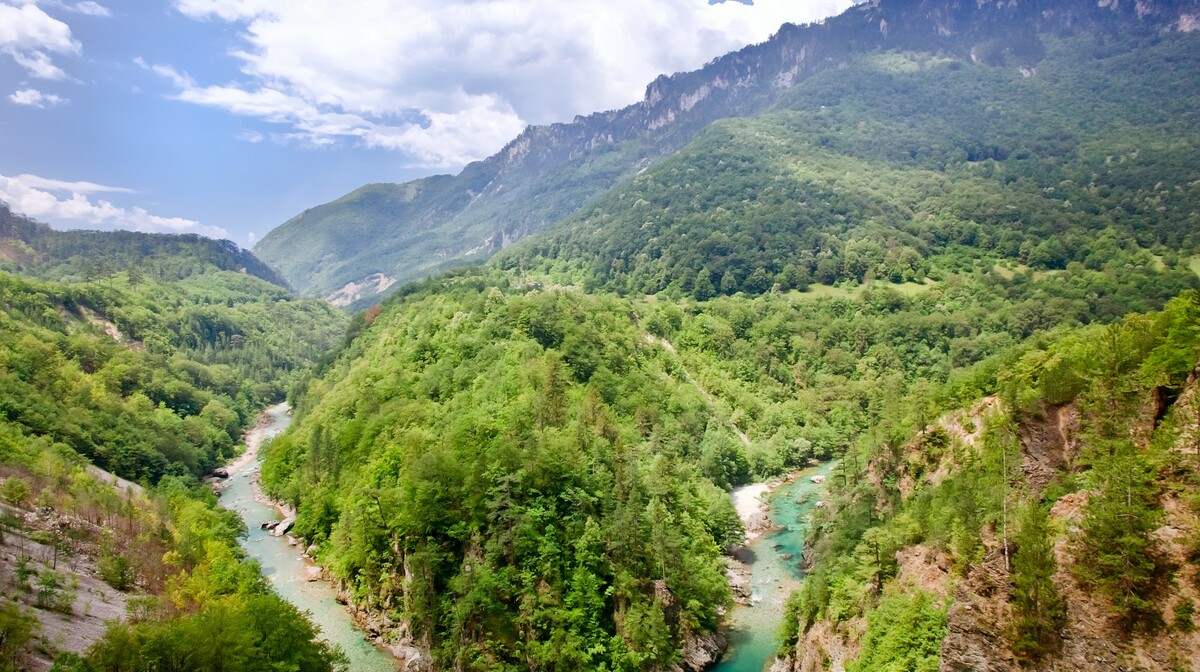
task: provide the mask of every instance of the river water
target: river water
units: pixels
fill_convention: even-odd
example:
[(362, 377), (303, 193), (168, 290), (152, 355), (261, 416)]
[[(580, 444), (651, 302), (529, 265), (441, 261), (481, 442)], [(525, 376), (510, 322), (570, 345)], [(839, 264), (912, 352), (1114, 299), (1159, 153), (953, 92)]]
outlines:
[(749, 544), (751, 606), (735, 605), (731, 613), (729, 633), (730, 647), (723, 659), (712, 668), (710, 672), (762, 672), (773, 661), (778, 645), (776, 634), (781, 623), (785, 601), (804, 575), (800, 565), (804, 541), (808, 531), (810, 516), (825, 487), (813, 482), (812, 476), (830, 477), (835, 463), (829, 462), (800, 473), (797, 478), (775, 490), (769, 497), (771, 522), (782, 529), (762, 535)]
[[(282, 519), (274, 507), (255, 500), (252, 486), (259, 473), (259, 455), (255, 454), (232, 473), (221, 495), (221, 505), (240, 514), (249, 529), (249, 536), (242, 540), (242, 545), (250, 557), (258, 560), (266, 577), (277, 594), (303, 611), (307, 611), (314, 623), (320, 627), (322, 638), (341, 647), (348, 657), (352, 672), (395, 672), (398, 668), (395, 659), (366, 641), (363, 632), (355, 628), (346, 608), (337, 602), (332, 588), (323, 581), (309, 582), (305, 579), (307, 565), (298, 548), (289, 546), (286, 537), (273, 537), (260, 528), (261, 522)], [(259, 420), (265, 421), (247, 435), (248, 452), (257, 453), (258, 443), (281, 433), (292, 422), (285, 403), (267, 408)]]
[[(240, 514), (250, 531), (242, 544), (248, 554), (260, 563), (263, 573), (278, 594), (311, 617), (320, 628), (323, 638), (341, 647), (348, 657), (351, 672), (395, 672), (398, 668), (395, 658), (364, 640), (364, 634), (355, 627), (345, 607), (336, 601), (333, 589), (323, 581), (306, 581), (307, 564), (298, 549), (288, 544), (286, 537), (273, 537), (259, 527), (262, 522), (282, 518), (273, 506), (255, 500), (253, 484), (259, 475), (258, 444), (284, 431), (292, 421), (285, 403), (267, 408), (260, 417), (261, 423), (246, 437), (250, 458), (233, 469), (222, 493), (222, 505)], [(776, 634), (781, 622), (785, 600), (804, 575), (799, 566), (810, 515), (823, 487), (811, 481), (813, 476), (829, 476), (835, 464), (831, 462), (802, 472), (797, 478), (774, 491), (769, 497), (771, 521), (781, 529), (762, 535), (748, 545), (751, 575), (751, 606), (734, 605), (730, 620), (730, 650), (710, 672), (762, 672), (773, 659), (777, 646)]]

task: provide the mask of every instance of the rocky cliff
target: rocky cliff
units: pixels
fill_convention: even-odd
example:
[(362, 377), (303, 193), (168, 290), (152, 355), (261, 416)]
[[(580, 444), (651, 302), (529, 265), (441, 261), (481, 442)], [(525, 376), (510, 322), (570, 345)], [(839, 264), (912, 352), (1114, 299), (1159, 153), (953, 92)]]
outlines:
[[(1191, 624), (1192, 605), (1200, 600), (1200, 572), (1195, 553), (1200, 526), (1193, 495), (1173, 480), (1199, 460), (1200, 365), (1188, 378), (1177, 399), (1164, 403), (1159, 390), (1140, 399), (1139, 419), (1131, 429), (1140, 444), (1150, 445), (1151, 434), (1170, 426), (1170, 445), (1164, 447), (1156, 505), (1164, 512), (1148, 551), (1172, 577), (1162, 577), (1147, 613), (1162, 615), (1162, 622), (1141, 621), (1130, 627), (1117, 621), (1113, 604), (1081, 580), (1075, 566), (1083, 561), (1079, 541), (1090, 491), (1086, 488), (1058, 497), (1049, 512), (1056, 569), (1052, 578), (1066, 606), (1056, 648), (1036, 661), (1020, 658), (1012, 649), (1014, 575), (1010, 570), (1014, 544), (999, 525), (981, 530), (979, 558), (958, 568), (941, 553), (919, 543), (895, 551), (896, 576), (892, 590), (925, 592), (939, 598), (946, 609), (945, 632), (940, 651), (940, 672), (1013, 672), (1024, 669), (1095, 671), (1128, 670), (1194, 670), (1200, 658), (1200, 635)], [(1046, 475), (1083, 474), (1087, 468), (1080, 463), (1080, 408), (1072, 403), (1047, 407), (1018, 421), (1020, 486), (1041, 494), (1052, 482)], [(795, 647), (772, 666), (772, 672), (839, 672), (860, 655), (868, 619), (858, 616), (846, 620), (824, 619), (802, 626)], [(962, 423), (952, 414), (936, 423), (951, 434), (953, 458), (928, 463), (927, 454), (916, 442), (906, 446), (902, 478), (919, 472), (924, 486), (933, 486), (977, 447), (969, 436), (955, 435), (954, 427)], [(1002, 408), (994, 403), (983, 413), (972, 413), (967, 425), (979, 427), (997, 418)]]

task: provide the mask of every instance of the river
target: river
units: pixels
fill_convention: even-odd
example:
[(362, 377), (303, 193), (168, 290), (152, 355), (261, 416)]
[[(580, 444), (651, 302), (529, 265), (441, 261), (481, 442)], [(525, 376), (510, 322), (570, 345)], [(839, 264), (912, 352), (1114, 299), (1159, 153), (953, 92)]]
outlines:
[(249, 529), (249, 536), (241, 541), (248, 555), (260, 563), (264, 575), (278, 594), (301, 610), (309, 612), (311, 619), (321, 628), (322, 638), (341, 647), (346, 654), (353, 672), (395, 672), (398, 668), (395, 658), (364, 640), (364, 633), (355, 627), (346, 608), (336, 601), (333, 589), (323, 581), (310, 582), (306, 580), (307, 563), (298, 549), (289, 545), (286, 537), (273, 537), (259, 527), (262, 522), (281, 518), (274, 506), (255, 500), (253, 484), (259, 473), (258, 447), (263, 441), (281, 433), (292, 422), (287, 404), (279, 404), (263, 410), (257, 425), (246, 436), (247, 453), (230, 467), (231, 472), (221, 496), (222, 505), (239, 513)]
[[(231, 477), (226, 481), (221, 500), (224, 507), (238, 512), (250, 530), (242, 544), (249, 556), (256, 559), (276, 593), (303, 611), (307, 611), (321, 630), (323, 638), (341, 647), (348, 656), (352, 672), (395, 672), (399, 667), (392, 656), (372, 645), (354, 625), (345, 607), (336, 601), (333, 589), (324, 581), (306, 581), (307, 562), (298, 549), (288, 544), (286, 537), (274, 537), (260, 528), (261, 522), (283, 518), (273, 506), (255, 499), (253, 485), (259, 474), (258, 449), (262, 442), (284, 431), (292, 421), (286, 403), (264, 409), (256, 426), (246, 435), (247, 453), (230, 467)], [(781, 528), (760, 536), (749, 544), (751, 606), (734, 605), (730, 619), (730, 650), (710, 672), (762, 672), (773, 658), (777, 647), (776, 634), (782, 619), (784, 601), (804, 576), (799, 565), (809, 517), (823, 487), (812, 482), (812, 476), (830, 476), (834, 462), (805, 470), (769, 495), (771, 523)]]
[(773, 524), (781, 528), (760, 536), (749, 544), (744, 557), (749, 558), (751, 606), (735, 605), (731, 614), (729, 631), (730, 647), (725, 656), (712, 668), (710, 672), (762, 672), (773, 661), (778, 645), (776, 634), (781, 623), (785, 601), (803, 577), (800, 561), (810, 516), (824, 486), (813, 483), (813, 476), (829, 477), (835, 467), (832, 461), (802, 472), (792, 481), (781, 486), (769, 495), (769, 515)]

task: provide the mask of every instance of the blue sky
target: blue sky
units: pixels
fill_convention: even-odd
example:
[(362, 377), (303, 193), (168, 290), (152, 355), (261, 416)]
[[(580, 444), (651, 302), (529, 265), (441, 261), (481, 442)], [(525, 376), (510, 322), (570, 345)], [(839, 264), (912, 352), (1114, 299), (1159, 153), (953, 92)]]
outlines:
[(849, 7), (850, 0), (759, 0), (754, 5), (687, 0), (368, 0), (0, 0), (0, 198), (20, 211), (59, 227), (191, 232), (231, 239), (245, 247), (305, 208), (332, 200), (368, 182), (396, 182), (459, 169), (498, 150), (527, 124), (548, 123), (636, 102), (656, 74), (692, 69), (725, 52), (767, 38), (781, 23), (817, 20)]

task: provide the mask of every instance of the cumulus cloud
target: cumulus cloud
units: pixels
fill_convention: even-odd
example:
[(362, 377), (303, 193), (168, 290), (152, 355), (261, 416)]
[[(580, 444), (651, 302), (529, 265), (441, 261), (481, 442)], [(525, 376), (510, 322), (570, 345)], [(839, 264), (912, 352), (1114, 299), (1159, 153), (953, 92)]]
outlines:
[(63, 54), (80, 54), (81, 44), (72, 36), (70, 28), (67, 24), (50, 16), (34, 3), (13, 4), (5, 0), (0, 0), (0, 51), (12, 58), (33, 77), (51, 80), (67, 79), (66, 73), (53, 62), (50, 53)]
[(103, 199), (92, 200), (88, 195), (100, 193), (137, 193), (131, 189), (107, 186), (89, 182), (69, 182), (24, 174), (12, 177), (0, 175), (0, 198), (15, 210), (28, 216), (62, 224), (124, 229), (147, 232), (194, 233), (216, 238), (228, 238), (229, 232), (220, 227), (203, 225), (196, 221), (177, 217), (165, 217), (151, 214), (142, 207), (123, 208)]
[(66, 102), (66, 99), (54, 94), (42, 92), (38, 90), (30, 88), (26, 88), (17, 91), (9, 96), (9, 100), (16, 104), (39, 108), (51, 107)]
[(803, 22), (829, 16), (851, 5), (853, 0), (759, 0), (752, 5), (732, 1), (710, 6), (706, 0), (395, 0), (347, 3), (340, 0), (175, 0), (176, 10), (194, 19), (235, 23), (241, 28), (239, 46), (230, 54), (242, 63), (239, 81), (202, 85), (166, 66), (150, 66), (176, 86), (178, 99), (292, 127), (278, 137), (319, 145), (352, 137), (366, 145), (401, 150), (427, 165), (454, 165), (492, 153), (529, 123), (545, 123), (634, 103), (657, 74), (693, 69), (728, 51), (768, 38), (784, 22)]

